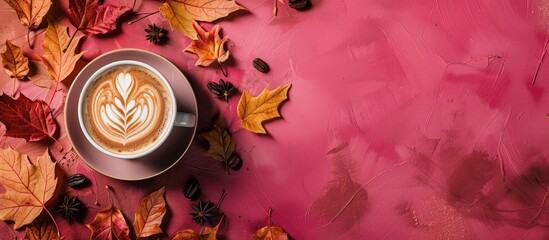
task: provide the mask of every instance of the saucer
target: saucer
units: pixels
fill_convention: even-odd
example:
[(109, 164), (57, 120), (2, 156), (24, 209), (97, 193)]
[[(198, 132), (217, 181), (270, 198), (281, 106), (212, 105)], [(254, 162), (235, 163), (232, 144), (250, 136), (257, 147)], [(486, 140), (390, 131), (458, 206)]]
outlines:
[(174, 127), (164, 144), (152, 153), (142, 158), (130, 159), (120, 159), (108, 156), (95, 148), (86, 138), (79, 124), (78, 117), (78, 104), (79, 95), (86, 81), (96, 70), (109, 63), (121, 60), (133, 60), (143, 62), (155, 68), (166, 77), (173, 89), (176, 99), (178, 111), (192, 113), (198, 118), (198, 110), (196, 97), (189, 82), (180, 70), (168, 60), (154, 53), (138, 49), (120, 49), (103, 54), (87, 64), (74, 80), (66, 98), (65, 111), (65, 119), (67, 132), (74, 149), (85, 163), (94, 170), (108, 177), (123, 180), (142, 180), (156, 176), (164, 172), (176, 164), (183, 156), (190, 146), (196, 132), (196, 126), (191, 128), (179, 127)]

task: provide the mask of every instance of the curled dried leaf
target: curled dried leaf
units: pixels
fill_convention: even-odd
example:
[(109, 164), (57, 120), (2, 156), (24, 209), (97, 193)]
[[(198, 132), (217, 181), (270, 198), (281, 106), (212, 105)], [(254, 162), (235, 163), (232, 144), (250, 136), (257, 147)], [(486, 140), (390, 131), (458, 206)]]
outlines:
[(194, 22), (191, 24), (197, 33), (197, 40), (193, 40), (190, 44), (184, 51), (195, 53), (200, 58), (196, 61), (195, 65), (199, 66), (208, 66), (217, 61), (219, 63), (223, 62), (227, 60), (229, 56), (229, 51), (225, 51), (224, 45), (228, 38), (227, 36), (221, 38), (219, 33), (220, 29), (219, 25), (215, 25), (209, 32), (206, 32), (198, 23)]
[(146, 197), (142, 200), (140, 208), (135, 214), (135, 219), (133, 224), (137, 238), (146, 237), (162, 233), (162, 229), (160, 227), (163, 218), (167, 211), (165, 199), (164, 200), (165, 187), (163, 187), (158, 190), (152, 193)]

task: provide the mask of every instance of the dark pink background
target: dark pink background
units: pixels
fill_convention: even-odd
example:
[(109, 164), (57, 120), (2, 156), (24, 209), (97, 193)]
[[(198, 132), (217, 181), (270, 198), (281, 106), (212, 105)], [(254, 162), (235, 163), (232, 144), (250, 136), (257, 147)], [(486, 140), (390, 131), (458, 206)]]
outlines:
[[(549, 239), (549, 119), (545, 118), (549, 111), (549, 59), (542, 60), (536, 84), (531, 84), (549, 39), (549, 0), (518, 1), (514, 0), (394, 0), (312, 1), (313, 8), (300, 13), (280, 3), (279, 17), (272, 17), (272, 1), (240, 0), (240, 4), (249, 9), (217, 22), (229, 38), (228, 48), (232, 57), (224, 66), (228, 68), (228, 81), (256, 96), (266, 87), (272, 89), (284, 83), (292, 83), (288, 101), (281, 106), (282, 118), (265, 124), (269, 136), (256, 135), (240, 128), (236, 110), (238, 95), (226, 103), (216, 99), (207, 91), (206, 84), (223, 76), (217, 67), (194, 67), (196, 56), (182, 51), (191, 41), (177, 32), (170, 32), (170, 44), (160, 47), (145, 42), (143, 29), (150, 23), (170, 28), (159, 14), (131, 25), (121, 24), (120, 31), (108, 37), (87, 37), (81, 46), (87, 62), (102, 53), (119, 48), (142, 48), (161, 54), (178, 66), (189, 79), (198, 97), (200, 117), (199, 131), (206, 131), (213, 116), (218, 113), (226, 119), (244, 162), (242, 170), (226, 174), (222, 165), (201, 155), (208, 147), (201, 138), (195, 140), (190, 150), (176, 166), (159, 177), (139, 182), (125, 182), (111, 179), (92, 172), (67, 145), (61, 150), (53, 144), (50, 150), (59, 163), (59, 178), (79, 172), (92, 179), (93, 185), (82, 190), (65, 189), (71, 194), (80, 196), (89, 207), (84, 223), (91, 222), (95, 213), (109, 204), (104, 185), (112, 186), (115, 205), (121, 208), (128, 222), (133, 222), (135, 210), (144, 196), (165, 185), (169, 214), (164, 220), (164, 238), (171, 238), (179, 230), (198, 227), (189, 216), (190, 202), (183, 197), (182, 186), (191, 174), (197, 176), (204, 192), (203, 198), (217, 201), (224, 189), (228, 194), (220, 209), (227, 215), (219, 233), (227, 239), (247, 239), (260, 226), (266, 224), (268, 208), (273, 208), (273, 223), (281, 226), (295, 239)], [(18, 21), (14, 12), (2, 1), (0, 5), (0, 42), (10, 39), (20, 46), (25, 46), (25, 30)], [(33, 86), (30, 82), (17, 82), (15, 88), (32, 98), (45, 99), (53, 95), (52, 106), (59, 125), (63, 126), (62, 101), (71, 80), (67, 80), (56, 93)], [(57, 217), (62, 233), (69, 239), (83, 239), (91, 234), (83, 224), (70, 224)], [(34, 157), (44, 151), (44, 144), (27, 144), (20, 140), (3, 137), (1, 147), (12, 146)], [(271, 72), (263, 74), (253, 69), (251, 62), (257, 56), (271, 65)], [(161, 1), (137, 1), (137, 11), (156, 11)], [(13, 81), (2, 71), (0, 86), (8, 95), (13, 92)], [(56, 2), (52, 15), (61, 17), (68, 6), (67, 1)], [(32, 51), (27, 47), (23, 50), (27, 55), (42, 54), (41, 46)], [(5, 239), (11, 236), (6, 226), (0, 226), (0, 233)], [(68, 143), (64, 129), (60, 134), (60, 142)], [(44, 32), (40, 30), (36, 42), (40, 46)], [(101, 206), (93, 206), (96, 196)], [(212, 24), (201, 24), (208, 30)]]

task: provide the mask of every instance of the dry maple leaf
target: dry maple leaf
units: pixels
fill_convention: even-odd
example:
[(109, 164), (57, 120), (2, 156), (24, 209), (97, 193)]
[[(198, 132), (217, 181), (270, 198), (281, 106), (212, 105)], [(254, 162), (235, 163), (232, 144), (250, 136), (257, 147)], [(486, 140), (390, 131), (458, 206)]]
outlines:
[(162, 188), (152, 193), (143, 199), (141, 203), (140, 209), (135, 214), (135, 219), (133, 224), (135, 231), (137, 237), (148, 237), (157, 234), (162, 233), (162, 229), (160, 227), (163, 218), (167, 210), (166, 207), (166, 203), (164, 197), (165, 187)]
[(204, 156), (210, 157), (218, 161), (227, 161), (231, 156), (234, 152), (236, 143), (231, 137), (228, 130), (226, 128), (222, 118), (220, 116), (213, 125), (212, 129), (202, 134), (202, 136), (207, 140), (209, 144), (209, 148), (207, 152), (203, 153)]
[[(75, 52), (78, 44), (73, 44), (64, 52), (63, 47), (68, 45), (69, 42), (68, 27), (56, 22), (48, 22), (48, 27), (46, 31), (43, 46), (45, 52), (43, 56), (42, 55), (43, 62), (52, 78), (57, 81), (63, 81), (73, 71), (76, 64), (85, 51), (77, 54)], [(76, 43), (83, 37), (81, 36), (76, 38)]]
[(31, 80), (34, 85), (44, 88), (49, 88), (51, 87), (54, 80), (53, 80), (48, 71), (47, 67), (43, 64), (42, 65), (42, 61), (38, 61), (30, 60), (29, 63), (29, 67), (31, 70), (28, 75), (27, 77)]
[(20, 48), (12, 43), (8, 40), (6, 40), (6, 51), (1, 54), (3, 62), (3, 67), (7, 74), (12, 78), (23, 79), (29, 72), (28, 58), (24, 56)]
[(111, 204), (111, 206), (98, 212), (93, 222), (85, 225), (92, 231), (91, 239), (106, 239), (129, 240), (129, 229), (127, 224), (120, 210)]
[(193, 21), (202, 21), (211, 22), (220, 18), (228, 16), (231, 13), (241, 9), (245, 10), (245, 8), (239, 5), (233, 0), (169, 0), (160, 6), (160, 12), (169, 23), (172, 29), (175, 29), (192, 39), (198, 39), (197, 31), (193, 27)]
[(43, 209), (47, 210), (45, 207), (46, 202), (52, 197), (56, 187), (57, 179), (55, 176), (55, 163), (51, 159), (47, 150), (42, 156), (37, 157), (35, 163), (31, 164), (26, 155), (24, 155), (10, 148), (4, 150), (0, 150), (0, 182), (6, 191), (0, 195), (0, 220), (10, 220), (14, 221), (14, 229), (17, 229), (32, 222), (35, 218), (39, 216)]
[(258, 232), (256, 232), (251, 238), (253, 240), (288, 240), (288, 236), (286, 232), (280, 227), (276, 226), (265, 226), (256, 231)]
[(214, 227), (209, 227), (207, 226), (203, 228), (201, 234), (196, 232), (195, 231), (191, 229), (187, 229), (182, 231), (177, 232), (173, 239), (171, 240), (217, 240), (217, 233), (219, 229), (220, 225), (224, 218), (224, 214), (220, 220), (218, 224)]
[(285, 84), (271, 91), (265, 88), (261, 94), (256, 97), (252, 97), (248, 91), (244, 90), (237, 108), (238, 115), (241, 120), (241, 125), (243, 128), (255, 133), (261, 133), (265, 135), (266, 131), (262, 125), (263, 121), (279, 117), (278, 107), (283, 101), (287, 99), (287, 93), (292, 84)]
[(22, 93), (17, 100), (13, 99), (5, 94), (0, 96), (0, 121), (7, 127), (4, 136), (7, 136), (26, 139), (28, 141), (39, 141), (48, 138), (52, 139), (57, 127), (50, 109), (46, 103), (40, 100), (32, 101), (24, 95)]
[(129, 7), (123, 6), (117, 6), (106, 4), (100, 4), (99, 0), (69, 0), (69, 8), (67, 14), (67, 16), (71, 24), (84, 34), (89, 35), (104, 34), (116, 29), (118, 18), (123, 14), (131, 10)]
[(27, 36), (27, 41), (31, 49), (33, 48), (29, 40), (29, 34), (30, 30), (36, 29), (41, 23), (44, 17), (50, 8), (51, 4), (52, 4), (51, 0), (5, 0), (16, 12), (22, 24), (28, 29)]
[(26, 228), (25, 236), (24, 240), (59, 240), (64, 238), (58, 236), (56, 229), (52, 221), (43, 214), (37, 218), (33, 221), (30, 228)]
[(184, 51), (191, 52), (197, 54), (199, 58), (194, 65), (199, 66), (208, 66), (212, 63), (216, 61), (220, 63), (228, 59), (229, 55), (229, 51), (225, 51), (224, 46), (225, 43), (228, 39), (228, 37), (220, 38), (219, 31), (219, 25), (215, 25), (208, 33), (196, 22), (192, 22), (192, 27), (196, 30), (198, 38), (197, 40), (193, 40), (190, 44)]

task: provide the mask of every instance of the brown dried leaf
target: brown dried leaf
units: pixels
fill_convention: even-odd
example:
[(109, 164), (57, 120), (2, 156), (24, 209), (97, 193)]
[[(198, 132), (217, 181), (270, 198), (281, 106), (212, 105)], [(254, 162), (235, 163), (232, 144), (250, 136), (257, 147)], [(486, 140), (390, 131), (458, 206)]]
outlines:
[(63, 237), (59, 237), (55, 227), (51, 219), (42, 214), (42, 215), (33, 221), (30, 228), (26, 228), (25, 236), (24, 240), (58, 240), (63, 239)]
[(5, 2), (9, 4), (16, 12), (22, 24), (29, 29), (32, 30), (38, 27), (51, 6), (52, 2), (51, 0), (5, 0)]
[(17, 46), (13, 44), (8, 40), (6, 40), (6, 48), (5, 52), (1, 54), (3, 62), (3, 67), (6, 73), (12, 78), (22, 79), (29, 73), (29, 68), (28, 64), (29, 62), (27, 57), (23, 56), (21, 49)]
[(162, 233), (162, 229), (160, 227), (163, 218), (167, 210), (166, 207), (166, 203), (164, 197), (165, 187), (162, 188), (152, 193), (146, 197), (142, 200), (140, 209), (135, 214), (135, 219), (133, 224), (135, 231), (137, 237), (148, 237), (157, 234)]
[(44, 88), (49, 88), (53, 85), (53, 81), (54, 81), (51, 76), (50, 76), (46, 67), (39, 61), (30, 60), (29, 62), (29, 66), (31, 70), (28, 75), (28, 78), (32, 81), (34, 85)]
[(211, 130), (202, 134), (202, 135), (208, 142), (210, 146), (207, 152), (203, 153), (204, 156), (207, 156), (221, 162), (229, 160), (229, 159), (234, 152), (236, 144), (234, 140), (231, 137), (229, 132), (226, 128), (222, 118), (220, 116), (214, 124)]
[(110, 240), (114, 239), (119, 240), (129, 240), (129, 229), (127, 224), (120, 210), (113, 205), (99, 212), (98, 212), (93, 222), (85, 225), (92, 231), (91, 239), (101, 239)]

